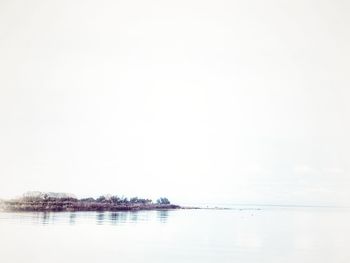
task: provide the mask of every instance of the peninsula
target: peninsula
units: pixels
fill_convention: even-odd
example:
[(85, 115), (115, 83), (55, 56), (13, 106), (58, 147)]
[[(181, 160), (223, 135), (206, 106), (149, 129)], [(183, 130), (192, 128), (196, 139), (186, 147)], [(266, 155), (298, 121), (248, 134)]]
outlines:
[(103, 195), (97, 198), (91, 198), (93, 197), (78, 199), (74, 195), (62, 193), (56, 193), (48, 192), (50, 193), (38, 192), (27, 192), (21, 196), (21, 197), (9, 200), (0, 200), (0, 210), (7, 211), (49, 212), (52, 211), (124, 211), (147, 210), (181, 209), (180, 206), (172, 204), (167, 198), (163, 197), (154, 202), (150, 199), (147, 199), (135, 197), (131, 198), (121, 197), (114, 195)]

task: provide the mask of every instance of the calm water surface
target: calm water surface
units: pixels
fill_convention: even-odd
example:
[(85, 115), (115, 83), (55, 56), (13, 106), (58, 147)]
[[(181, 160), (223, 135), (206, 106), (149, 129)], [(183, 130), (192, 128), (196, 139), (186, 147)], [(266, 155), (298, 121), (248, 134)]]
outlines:
[(88, 263), (93, 262), (150, 262), (154, 263), (177, 262), (237, 262), (241, 263), (252, 262), (350, 262), (350, 210), (341, 208), (309, 208), (263, 207), (259, 208), (241, 207), (233, 210), (183, 210), (161, 211), (121, 212), (35, 213), (0, 213), (0, 261), (5, 263), (78, 262)]

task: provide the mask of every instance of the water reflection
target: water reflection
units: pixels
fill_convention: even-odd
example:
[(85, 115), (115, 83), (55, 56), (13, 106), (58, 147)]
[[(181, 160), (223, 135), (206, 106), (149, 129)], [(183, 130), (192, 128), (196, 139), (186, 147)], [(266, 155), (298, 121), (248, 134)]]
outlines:
[(61, 224), (74, 225), (84, 223), (102, 225), (111, 225), (138, 224), (150, 221), (154, 221), (162, 224), (167, 223), (170, 211), (165, 210), (161, 210), (157, 211), (139, 211), (117, 212), (29, 212), (7, 213), (0, 213), (0, 222), (43, 225)]
[(71, 214), (70, 212), (69, 221), (70, 225), (74, 225), (76, 222), (76, 213), (72, 212)]
[(157, 217), (159, 221), (159, 222), (164, 223), (166, 223), (168, 219), (169, 215), (169, 211), (167, 210), (159, 210), (161, 211), (157, 211)]
[(100, 225), (104, 223), (105, 216), (105, 212), (98, 212), (96, 216), (96, 223)]
[(136, 212), (132, 212), (131, 215), (131, 220), (133, 223), (137, 223), (138, 221), (138, 213)]
[[(49, 213), (45, 212), (43, 214), (42, 212), (41, 221), (42, 219), (42, 224), (45, 225), (49, 223), (50, 217)], [(40, 213), (39, 216), (40, 218)]]
[(118, 223), (119, 217), (119, 213), (115, 212), (112, 212), (111, 214), (110, 212), (109, 219), (111, 223), (111, 224), (116, 225)]
[(116, 223), (120, 224), (124, 224), (124, 223), (128, 222), (128, 212), (121, 212), (117, 213), (119, 214), (118, 220), (119, 219)]

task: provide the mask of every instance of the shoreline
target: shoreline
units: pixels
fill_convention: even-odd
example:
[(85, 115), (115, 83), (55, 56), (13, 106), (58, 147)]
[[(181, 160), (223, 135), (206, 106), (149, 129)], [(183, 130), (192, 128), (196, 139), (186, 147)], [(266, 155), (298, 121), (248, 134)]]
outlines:
[(166, 197), (161, 197), (154, 202), (150, 199), (134, 197), (130, 198), (122, 197), (115, 195), (102, 195), (97, 198), (88, 197), (79, 199), (75, 197), (75, 195), (64, 193), (49, 192), (29, 191), (22, 195), (21, 197), (13, 199), (0, 199), (0, 211), (9, 212), (58, 212), (62, 211), (65, 212), (98, 211), (128, 211), (151, 210), (161, 210), (180, 209), (184, 209), (184, 207), (172, 204)]
[(96, 202), (70, 201), (53, 201), (49, 202), (43, 201), (28, 202), (16, 201), (4, 201), (0, 206), (0, 211), (7, 212), (84, 212), (84, 211), (88, 212), (98, 211), (96, 212), (105, 211), (130, 211), (153, 210), (159, 210), (182, 209), (189, 209), (178, 205), (170, 204), (120, 204)]

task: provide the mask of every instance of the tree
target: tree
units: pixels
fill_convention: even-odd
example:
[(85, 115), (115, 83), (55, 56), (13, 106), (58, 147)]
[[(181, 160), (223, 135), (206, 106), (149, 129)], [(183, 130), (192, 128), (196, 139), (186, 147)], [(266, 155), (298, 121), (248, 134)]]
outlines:
[(91, 197), (87, 198), (80, 199), (80, 201), (85, 202), (95, 202), (95, 199)]
[(168, 198), (164, 197), (162, 197), (157, 200), (157, 204), (170, 204), (170, 200), (169, 202)]
[(97, 198), (96, 201), (98, 202), (102, 202), (106, 201), (106, 200), (105, 196), (101, 196)]
[(111, 199), (112, 203), (119, 204), (120, 204), (122, 200), (120, 200), (122, 199), (117, 196), (112, 196)]
[(130, 203), (135, 203), (133, 204), (139, 203), (139, 201), (138, 197), (134, 197), (130, 198)]

